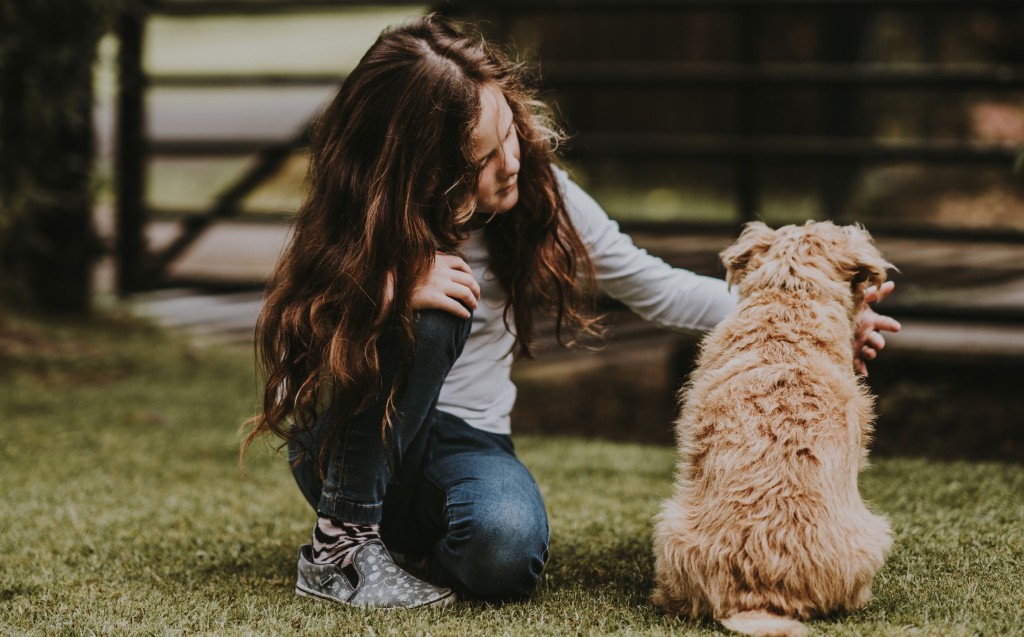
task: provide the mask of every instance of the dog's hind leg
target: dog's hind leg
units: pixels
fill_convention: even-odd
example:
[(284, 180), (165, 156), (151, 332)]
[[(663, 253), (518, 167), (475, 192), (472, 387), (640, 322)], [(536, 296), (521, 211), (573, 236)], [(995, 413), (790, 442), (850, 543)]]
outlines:
[(684, 615), (694, 615), (697, 607), (693, 595), (693, 588), (679, 561), (679, 556), (674, 549), (673, 542), (670, 538), (667, 542), (655, 541), (655, 573), (656, 587), (652, 596), (652, 601), (670, 613)]
[(706, 609), (707, 605), (699, 588), (692, 580), (690, 574), (694, 542), (690, 539), (692, 534), (687, 527), (685, 509), (676, 502), (667, 501), (655, 521), (654, 546), (656, 587), (652, 597), (654, 603), (669, 612), (682, 615), (696, 616)]

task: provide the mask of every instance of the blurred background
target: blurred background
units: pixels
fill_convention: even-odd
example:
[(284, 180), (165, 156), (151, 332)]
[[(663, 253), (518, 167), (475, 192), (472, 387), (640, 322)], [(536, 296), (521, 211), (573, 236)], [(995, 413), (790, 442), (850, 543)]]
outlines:
[[(7, 3), (3, 2), (0, 131), (3, 294), (21, 303), (72, 314), (121, 303), (202, 343), (250, 346), (262, 286), (287, 238), (288, 222), (302, 199), (308, 126), (383, 27), (433, 10), (466, 20), (537, 68), (537, 85), (571, 136), (563, 156), (573, 175), (643, 247), (678, 266), (721, 277), (716, 255), (751, 218), (774, 225), (817, 219), (864, 223), (897, 267), (897, 292), (880, 307), (904, 323), (868, 379), (879, 400), (878, 453), (1021, 460), (1024, 451), (1024, 170), (1024, 3), (1014, 0), (532, 0), (423, 4), (288, 0), (194, 0)], [(610, 334), (595, 352), (564, 352), (545, 344), (538, 360), (517, 363), (517, 431), (591, 435), (670, 443), (676, 389), (689, 371), (697, 340), (644, 326), (610, 302), (603, 302)]]

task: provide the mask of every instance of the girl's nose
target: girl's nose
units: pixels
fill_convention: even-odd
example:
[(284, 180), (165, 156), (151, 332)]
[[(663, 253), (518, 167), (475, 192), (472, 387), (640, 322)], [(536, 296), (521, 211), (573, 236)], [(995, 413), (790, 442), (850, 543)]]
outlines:
[(514, 135), (505, 153), (502, 169), (503, 174), (507, 178), (517, 175), (520, 169), (520, 148), (517, 138)]

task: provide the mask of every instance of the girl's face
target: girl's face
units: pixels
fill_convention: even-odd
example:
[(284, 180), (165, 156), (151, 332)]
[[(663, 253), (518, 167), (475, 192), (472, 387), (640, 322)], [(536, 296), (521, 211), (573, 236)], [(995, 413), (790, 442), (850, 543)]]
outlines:
[(476, 194), (476, 211), (483, 213), (504, 213), (514, 207), (518, 200), (518, 182), (520, 147), (512, 112), (502, 92), (492, 85), (487, 85), (481, 92), (481, 115), (471, 139), (475, 158), (481, 167)]

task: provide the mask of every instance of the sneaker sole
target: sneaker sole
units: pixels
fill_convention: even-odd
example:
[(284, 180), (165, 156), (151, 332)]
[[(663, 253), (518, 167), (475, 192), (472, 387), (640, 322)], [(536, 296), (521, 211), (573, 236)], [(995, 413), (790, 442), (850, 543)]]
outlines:
[(447, 606), (453, 603), (456, 597), (453, 591), (444, 597), (434, 601), (414, 606), (403, 607), (399, 606), (389, 607), (373, 607), (345, 602), (333, 597), (320, 594), (314, 591), (309, 590), (296, 586), (295, 591), (299, 597), (306, 597), (318, 599), (350, 607), (367, 609), (370, 608), (386, 610), (397, 610)]

